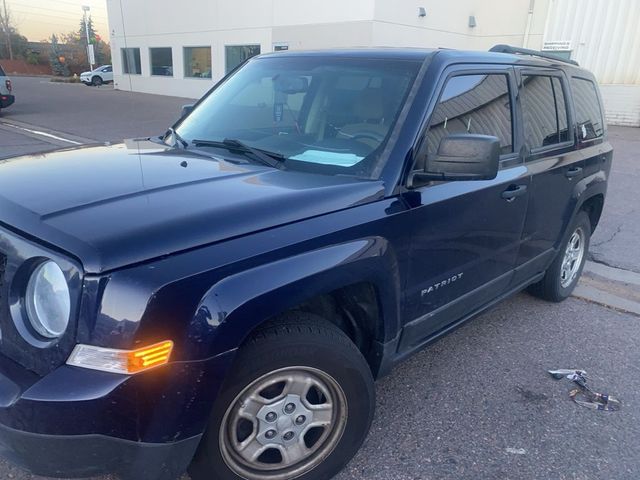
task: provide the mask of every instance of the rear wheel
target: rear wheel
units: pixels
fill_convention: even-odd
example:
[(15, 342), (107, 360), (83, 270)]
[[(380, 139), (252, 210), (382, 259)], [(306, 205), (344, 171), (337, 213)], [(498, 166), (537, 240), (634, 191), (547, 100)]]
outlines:
[(554, 261), (546, 272), (544, 278), (539, 282), (529, 287), (529, 291), (534, 295), (549, 301), (558, 302), (562, 301), (571, 295), (577, 284), (581, 275), (589, 248), (591, 232), (591, 225), (589, 217), (586, 212), (580, 211), (576, 216), (572, 225), (569, 230), (569, 235), (561, 247)]
[(92, 85), (95, 86), (99, 86), (103, 84), (103, 81), (101, 77), (99, 76), (94, 76), (92, 79)]
[(373, 381), (369, 367), (359, 351), (342, 331), (315, 315), (298, 312), (287, 316), (256, 333), (240, 350), (234, 368), (217, 400), (207, 429), (190, 470), (193, 480), (209, 480), (213, 478), (259, 480), (286, 480), (290, 479), (325, 480), (336, 474), (356, 453), (368, 432), (374, 411), (374, 396)]

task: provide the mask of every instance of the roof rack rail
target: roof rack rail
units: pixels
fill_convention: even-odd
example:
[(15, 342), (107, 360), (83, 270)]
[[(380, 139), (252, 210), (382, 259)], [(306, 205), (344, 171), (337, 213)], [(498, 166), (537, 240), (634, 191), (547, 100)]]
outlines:
[(556, 55), (549, 53), (542, 52), (530, 49), (515, 47), (508, 45), (504, 44), (500, 44), (493, 47), (488, 51), (492, 52), (505, 53), (527, 55), (538, 57), (561, 62), (579, 66), (578, 62), (574, 60), (569, 59), (565, 59)]

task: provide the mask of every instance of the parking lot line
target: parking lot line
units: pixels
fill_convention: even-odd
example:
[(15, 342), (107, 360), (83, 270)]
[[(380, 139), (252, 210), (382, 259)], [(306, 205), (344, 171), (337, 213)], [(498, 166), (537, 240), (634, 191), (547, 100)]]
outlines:
[(6, 122), (1, 122), (2, 125), (33, 134), (49, 138), (55, 140), (64, 142), (75, 145), (81, 145), (82, 143), (49, 133), (20, 126), (18, 126), (12, 123)]

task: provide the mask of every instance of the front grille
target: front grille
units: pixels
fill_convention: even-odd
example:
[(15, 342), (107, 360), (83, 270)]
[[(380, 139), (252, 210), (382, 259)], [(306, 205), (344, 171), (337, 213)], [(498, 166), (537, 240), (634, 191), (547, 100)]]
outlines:
[[(64, 363), (75, 344), (76, 321), (82, 279), (80, 268), (73, 262), (60, 254), (21, 237), (12, 232), (0, 227), (0, 353), (36, 373), (43, 376)], [(70, 281), (72, 306), (71, 321), (66, 333), (59, 339), (54, 342), (31, 334), (22, 303), (22, 299), (18, 297), (26, 288), (32, 264), (43, 258), (49, 258), (56, 261)]]

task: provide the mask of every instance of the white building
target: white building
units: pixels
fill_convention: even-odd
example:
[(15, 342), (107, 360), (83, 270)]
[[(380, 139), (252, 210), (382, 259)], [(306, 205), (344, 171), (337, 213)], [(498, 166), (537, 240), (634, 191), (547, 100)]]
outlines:
[(640, 126), (640, 0), (268, 0), (187, 0), (179, 3), (172, 0), (107, 0), (115, 84), (118, 89), (196, 98), (200, 96), (228, 71), (250, 56), (275, 50), (367, 46), (402, 46), (439, 47), (485, 50), (496, 44), (503, 43), (535, 49), (553, 50), (578, 62), (595, 73), (601, 84), (609, 123)]

